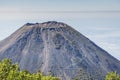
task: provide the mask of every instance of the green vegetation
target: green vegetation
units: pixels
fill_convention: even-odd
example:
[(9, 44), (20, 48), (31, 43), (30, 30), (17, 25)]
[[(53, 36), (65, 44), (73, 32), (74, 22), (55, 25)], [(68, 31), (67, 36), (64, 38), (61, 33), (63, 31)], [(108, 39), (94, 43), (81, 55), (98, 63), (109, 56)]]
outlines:
[(0, 80), (59, 80), (59, 78), (50, 76), (45, 76), (41, 73), (40, 72), (31, 74), (30, 72), (26, 71), (20, 71), (18, 64), (12, 64), (12, 61), (7, 59), (3, 59), (5, 60), (0, 61)]
[[(5, 60), (0, 61), (0, 80), (61, 80), (59, 78), (51, 76), (44, 76), (41, 72), (35, 73), (31, 73), (28, 71), (20, 71), (20, 69), (18, 65), (19, 64), (12, 64), (12, 61), (8, 59), (3, 59)], [(119, 75), (115, 72), (111, 72), (107, 74), (105, 78), (105, 80), (120, 80), (120, 75)], [(75, 80), (78, 80), (78, 78), (75, 78)]]
[(105, 78), (105, 80), (120, 80), (120, 75), (119, 75), (115, 72), (111, 72), (107, 74)]

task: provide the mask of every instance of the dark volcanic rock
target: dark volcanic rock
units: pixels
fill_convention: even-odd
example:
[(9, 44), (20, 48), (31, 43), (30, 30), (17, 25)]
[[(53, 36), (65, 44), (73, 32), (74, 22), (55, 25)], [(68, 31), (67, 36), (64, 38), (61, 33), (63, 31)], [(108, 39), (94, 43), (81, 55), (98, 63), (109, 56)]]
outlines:
[(105, 75), (109, 72), (112, 71), (116, 71), (120, 74), (120, 62), (105, 51), (99, 47), (87, 38), (66, 24), (60, 22), (50, 21), (49, 22), (32, 24), (33, 23), (28, 23), (26, 24), (10, 36), (4, 40), (0, 42), (0, 59), (7, 58), (11, 58), (13, 61), (13, 63), (18, 63), (22, 71), (26, 69), (33, 73), (38, 71), (41, 70), (44, 74), (49, 75), (53, 75), (59, 77), (63, 80), (75, 80), (73, 79), (77, 78), (80, 80), (92, 80), (90, 79), (97, 80), (103, 80)]

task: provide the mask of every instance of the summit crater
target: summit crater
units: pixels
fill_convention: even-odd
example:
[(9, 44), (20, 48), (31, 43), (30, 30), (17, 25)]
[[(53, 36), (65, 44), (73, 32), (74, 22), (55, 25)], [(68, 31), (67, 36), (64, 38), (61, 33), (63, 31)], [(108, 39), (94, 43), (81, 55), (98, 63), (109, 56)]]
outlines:
[(49, 22), (39, 23), (27, 23), (23, 26), (26, 26), (37, 27), (44, 28), (52, 28), (63, 27), (67, 27), (68, 25), (62, 22), (52, 21), (47, 21)]

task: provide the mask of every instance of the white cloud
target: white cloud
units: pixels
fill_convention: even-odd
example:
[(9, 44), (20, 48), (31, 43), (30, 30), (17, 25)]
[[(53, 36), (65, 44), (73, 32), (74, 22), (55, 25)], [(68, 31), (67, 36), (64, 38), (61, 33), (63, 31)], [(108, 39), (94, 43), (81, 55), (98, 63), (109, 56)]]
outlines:
[(104, 18), (117, 18), (119, 17), (120, 19), (120, 14), (118, 13), (103, 13), (105, 12), (101, 13), (94, 13), (94, 10), (93, 13), (88, 11), (89, 12), (83, 11), (75, 11), (77, 12), (71, 11), (69, 12), (65, 11), (57, 10), (59, 11), (55, 10), (57, 11), (51, 11), (43, 9), (39, 8), (41, 9), (27, 8), (29, 9), (25, 8), (22, 8), (18, 7), (20, 8), (16, 7), (17, 8), (13, 7), (0, 7), (0, 19), (3, 20), (22, 19), (28, 18), (29, 19), (39, 18), (37, 17), (42, 18), (61, 18), (76, 19), (87, 19), (91, 18), (89, 19)]
[(108, 33), (100, 33), (102, 34), (98, 33), (99, 34), (93, 33), (95, 35), (88, 35), (88, 37), (101, 39), (107, 39), (120, 38), (120, 32), (112, 32)]

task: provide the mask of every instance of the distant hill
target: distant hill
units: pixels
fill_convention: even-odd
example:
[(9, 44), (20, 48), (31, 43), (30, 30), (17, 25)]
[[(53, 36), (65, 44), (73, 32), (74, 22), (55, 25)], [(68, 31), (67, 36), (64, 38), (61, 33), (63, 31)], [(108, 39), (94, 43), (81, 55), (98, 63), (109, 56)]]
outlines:
[(117, 71), (120, 75), (120, 61), (119, 61), (91, 41), (80, 33), (65, 23), (53, 21), (48, 21), (50, 22), (38, 23), (28, 23), (24, 25), (10, 36), (0, 42), (0, 60), (4, 59), (5, 58), (10, 58), (15, 63), (17, 62), (22, 70), (28, 70), (33, 73), (39, 71), (39, 70), (45, 73), (43, 74), (56, 76), (61, 78), (61, 80), (75, 80), (73, 79), (77, 78), (80, 80), (103, 80), (106, 74), (111, 71)]

